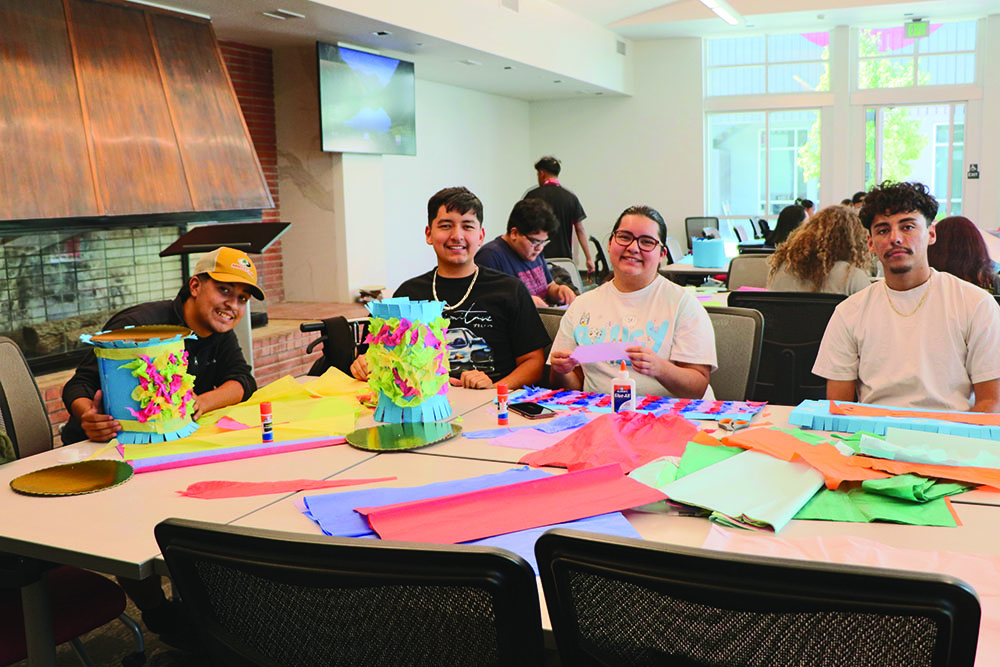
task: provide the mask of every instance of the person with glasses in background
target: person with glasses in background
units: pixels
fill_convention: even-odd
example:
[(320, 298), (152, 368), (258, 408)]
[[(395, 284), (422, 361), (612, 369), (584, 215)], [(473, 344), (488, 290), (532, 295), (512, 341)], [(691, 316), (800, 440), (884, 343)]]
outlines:
[(709, 384), (710, 373), (717, 367), (714, 330), (707, 312), (694, 296), (658, 274), (658, 266), (665, 253), (666, 225), (661, 215), (649, 206), (631, 206), (616, 221), (608, 244), (609, 258), (614, 271), (612, 280), (579, 297), (571, 304), (563, 318), (549, 357), (553, 385), (574, 389), (607, 393), (618, 374), (620, 359), (579, 364), (571, 354), (579, 346), (608, 342), (624, 342), (632, 377), (636, 383), (636, 394), (698, 399), (714, 397)]
[(570, 286), (556, 284), (541, 252), (550, 241), (549, 235), (555, 232), (559, 224), (552, 209), (545, 201), (538, 199), (524, 199), (515, 204), (508, 219), (506, 233), (483, 245), (475, 255), (475, 263), (482, 267), (493, 269), (517, 278), (526, 286), (536, 306), (559, 305), (569, 305), (577, 296)]

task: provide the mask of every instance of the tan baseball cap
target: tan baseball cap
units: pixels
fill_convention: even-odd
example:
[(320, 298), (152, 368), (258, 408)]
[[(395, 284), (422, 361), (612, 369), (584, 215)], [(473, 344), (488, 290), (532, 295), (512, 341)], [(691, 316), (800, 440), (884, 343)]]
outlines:
[(257, 283), (257, 269), (246, 253), (229, 247), (221, 247), (202, 256), (196, 265), (194, 271), (194, 275), (206, 273), (216, 281), (231, 283), (242, 283), (250, 286), (250, 293), (259, 300), (264, 300), (265, 296)]

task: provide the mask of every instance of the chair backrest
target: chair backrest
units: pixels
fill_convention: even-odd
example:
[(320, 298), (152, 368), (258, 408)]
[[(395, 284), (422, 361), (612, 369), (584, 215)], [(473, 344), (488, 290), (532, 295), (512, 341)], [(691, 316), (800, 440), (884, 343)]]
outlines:
[(756, 218), (750, 217), (748, 219), (750, 227), (754, 235), (754, 238), (762, 238), (761, 229)]
[(711, 374), (710, 385), (717, 400), (742, 401), (751, 399), (755, 388), (761, 349), (762, 332), (764, 323), (762, 315), (758, 311), (744, 308), (706, 306), (715, 334), (718, 369)]
[(627, 667), (658, 664), (713, 667), (825, 665), (829, 667), (900, 665), (930, 667), (971, 667), (975, 659), (981, 615), (979, 600), (969, 585), (951, 576), (728, 553), (554, 528), (539, 537), (535, 548), (547, 607), (563, 665)]
[(824, 332), (836, 306), (847, 297), (839, 294), (795, 292), (768, 292), (749, 291), (729, 293), (728, 306), (758, 310), (763, 315), (764, 323), (760, 363), (753, 399), (781, 405), (796, 405), (805, 399), (824, 399), (826, 395), (826, 380), (813, 374), (812, 370)]
[(746, 244), (738, 244), (737, 249), (739, 254), (758, 254), (769, 255), (775, 253), (775, 248), (770, 246), (753, 244), (754, 245)]
[(51, 426), (41, 394), (20, 348), (10, 338), (0, 337), (0, 428), (7, 433), (13, 443), (18, 459), (52, 449), (53, 443)]
[(351, 365), (358, 354), (363, 354), (367, 349), (367, 345), (363, 341), (367, 334), (368, 318), (348, 319), (342, 316), (335, 316), (322, 320), (322, 334), (320, 340), (323, 346), (323, 356), (316, 360), (308, 372), (309, 376), (320, 376), (328, 369), (334, 367), (349, 375)]
[(685, 254), (679, 242), (675, 239), (671, 237), (667, 237), (665, 243), (668, 253), (668, 259), (670, 263), (677, 263)]
[(752, 233), (746, 225), (739, 223), (734, 223), (732, 226), (733, 231), (737, 239), (737, 241), (741, 243), (753, 240), (754, 237)]
[(767, 279), (770, 268), (768, 264), (768, 254), (744, 254), (732, 258), (730, 262), (727, 281), (727, 285), (730, 290), (735, 290), (742, 286), (766, 288), (767, 284)]
[(704, 229), (713, 229), (718, 232), (719, 219), (715, 217), (689, 217), (685, 219), (685, 227), (689, 250), (693, 248), (693, 239), (704, 236)]
[(490, 665), (541, 665), (543, 650), (537, 586), (533, 570), (520, 556), (498, 548), (463, 545), (445, 546), (352, 538), (338, 538), (242, 528), (170, 518), (156, 526), (155, 535), (174, 583), (215, 664), (363, 667), (381, 665), (443, 666)]
[(548, 362), (548, 357), (552, 347), (552, 344), (558, 331), (562, 318), (566, 311), (566, 308), (548, 307), (539, 307), (537, 310), (551, 341), (544, 347), (543, 352), (545, 364), (541, 381), (541, 386), (549, 386), (549, 376), (550, 368)]
[(610, 273), (610, 265), (603, 247), (600, 242), (595, 236), (592, 235), (588, 238), (594, 247), (594, 253), (593, 255), (595, 267), (595, 282), (600, 283), (602, 279)]
[(572, 259), (568, 258), (545, 258), (549, 264), (563, 269), (568, 273), (573, 286), (576, 290), (578, 294), (584, 291), (583, 283), (578, 269)]

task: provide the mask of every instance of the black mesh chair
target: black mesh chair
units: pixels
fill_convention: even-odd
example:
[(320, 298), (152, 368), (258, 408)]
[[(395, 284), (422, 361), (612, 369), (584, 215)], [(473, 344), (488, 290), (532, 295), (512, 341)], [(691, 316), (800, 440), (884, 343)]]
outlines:
[(716, 667), (783, 667), (787, 666), (860, 667), (973, 667), (981, 617), (978, 596), (965, 582), (948, 576), (874, 568), (731, 554), (555, 528), (540, 537), (535, 546), (545, 598), (562, 665), (631, 667), (665, 665)]
[(519, 556), (501, 549), (461, 545), (447, 546), (316, 536), (249, 529), (170, 518), (157, 526), (154, 533), (174, 582), (212, 658), (212, 664), (305, 667), (408, 665), (432, 667), (490, 665), (541, 665), (543, 650), (537, 583), (531, 567)]
[(764, 322), (762, 349), (753, 399), (781, 405), (796, 405), (805, 399), (824, 399), (826, 395), (826, 380), (813, 374), (812, 370), (824, 332), (836, 306), (847, 297), (839, 294), (792, 292), (737, 291), (729, 293), (728, 306), (753, 309), (763, 314)]

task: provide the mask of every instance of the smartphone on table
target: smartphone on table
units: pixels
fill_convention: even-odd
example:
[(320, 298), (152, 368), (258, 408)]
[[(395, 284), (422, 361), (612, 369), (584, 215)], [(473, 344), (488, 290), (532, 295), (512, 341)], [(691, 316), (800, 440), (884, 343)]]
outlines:
[(526, 402), (516, 402), (509, 405), (509, 410), (528, 419), (543, 419), (555, 416), (556, 412), (552, 409), (536, 403)]

